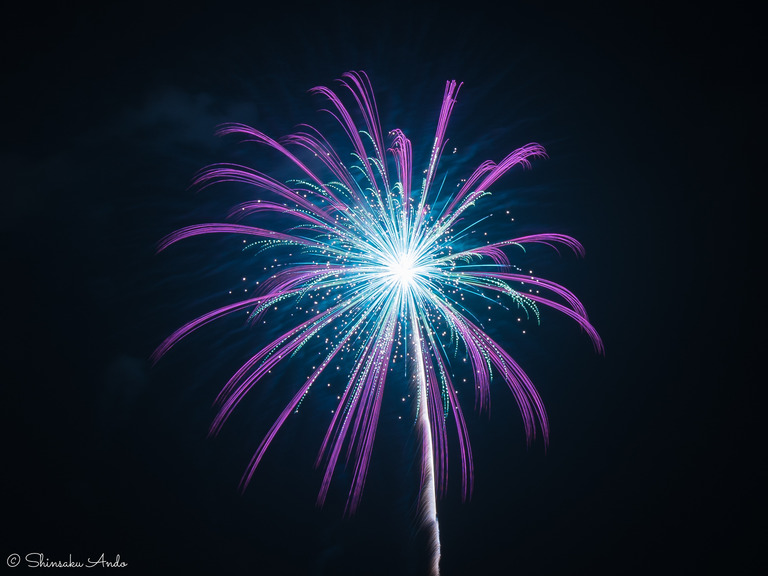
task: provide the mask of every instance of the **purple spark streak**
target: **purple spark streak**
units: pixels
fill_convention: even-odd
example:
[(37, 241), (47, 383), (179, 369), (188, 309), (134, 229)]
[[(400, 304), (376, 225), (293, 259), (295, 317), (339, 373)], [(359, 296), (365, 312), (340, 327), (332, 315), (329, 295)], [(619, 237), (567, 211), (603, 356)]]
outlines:
[[(215, 400), (219, 410), (211, 425), (211, 434), (218, 433), (246, 394), (272, 369), (324, 334), (328, 351), (277, 418), (253, 455), (240, 484), (245, 489), (275, 436), (331, 363), (339, 360), (342, 352), (354, 357), (315, 464), (325, 468), (317, 503), (323, 504), (339, 460), (353, 463), (353, 477), (345, 512), (354, 513), (362, 497), (386, 383), (399, 351), (405, 350), (415, 392), (416, 423), (422, 442), (422, 474), (419, 508), (424, 526), (431, 532), (432, 574), (439, 573), (440, 548), (435, 496), (447, 490), (448, 449), (447, 420), (451, 413), (458, 433), (463, 498), (473, 491), (473, 463), (466, 423), (454, 382), (455, 360), (461, 352), (472, 371), (476, 403), (481, 409), (489, 407), (491, 382), (494, 371), (506, 382), (519, 408), (529, 443), (539, 426), (546, 443), (550, 429), (541, 397), (517, 362), (473, 320), (463, 295), (483, 298), (506, 309), (500, 298), (539, 319), (538, 303), (574, 319), (601, 353), (604, 348), (581, 303), (569, 289), (549, 280), (515, 272), (506, 251), (529, 244), (562, 245), (581, 257), (585, 250), (575, 238), (547, 232), (472, 247), (455, 228), (497, 180), (515, 166), (530, 167), (530, 158), (547, 156), (543, 147), (532, 142), (514, 151), (499, 162), (483, 161), (452, 197), (440, 199), (441, 187), (432, 187), (446, 143), (445, 133), (461, 84), (447, 82), (427, 168), (420, 186), (414, 190), (411, 142), (401, 130), (390, 131), (391, 147), (386, 148), (371, 84), (364, 72), (349, 72), (338, 82), (354, 99), (366, 129), (362, 130), (337, 94), (325, 86), (311, 89), (331, 102), (327, 111), (341, 126), (353, 151), (353, 161), (346, 164), (321, 132), (308, 125), (278, 141), (251, 127), (228, 123), (217, 132), (221, 135), (235, 134), (278, 151), (296, 167), (303, 180), (281, 182), (245, 166), (224, 163), (204, 168), (193, 181), (200, 188), (223, 182), (240, 182), (262, 192), (256, 198), (232, 207), (228, 218), (239, 223), (200, 223), (173, 232), (159, 242), (158, 252), (188, 237), (219, 233), (255, 236), (252, 246), (279, 251), (288, 246), (299, 256), (288, 259), (259, 286), (260, 294), (213, 310), (175, 330), (152, 354), (154, 363), (190, 333), (219, 318), (246, 309), (253, 324), (277, 304), (314, 302), (296, 325), (259, 350), (230, 378)], [(288, 233), (252, 226), (248, 222), (273, 213), (297, 220)], [(537, 293), (516, 291), (512, 285), (535, 289)], [(331, 178), (323, 178), (308, 163), (313, 163)]]

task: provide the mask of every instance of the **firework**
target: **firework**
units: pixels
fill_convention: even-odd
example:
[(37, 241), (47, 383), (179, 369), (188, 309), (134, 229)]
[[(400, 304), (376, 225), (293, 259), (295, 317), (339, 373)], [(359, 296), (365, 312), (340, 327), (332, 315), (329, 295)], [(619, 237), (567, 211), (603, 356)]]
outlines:
[[(360, 502), (371, 456), (385, 385), (398, 377), (412, 390), (421, 445), (420, 515), (431, 536), (433, 574), (437, 574), (440, 555), (436, 500), (447, 488), (447, 421), (454, 420), (458, 435), (463, 497), (470, 495), (473, 481), (472, 453), (454, 375), (456, 363), (467, 364), (479, 408), (488, 407), (492, 374), (503, 379), (519, 406), (528, 441), (540, 430), (546, 443), (548, 435), (547, 417), (541, 398), (520, 365), (484, 329), (471, 310), (470, 300), (506, 309), (515, 308), (538, 321), (540, 305), (552, 308), (577, 321), (600, 352), (603, 346), (580, 301), (564, 286), (522, 272), (510, 263), (508, 252), (533, 243), (565, 247), (582, 256), (583, 246), (567, 235), (543, 233), (472, 246), (473, 233), (483, 220), (466, 222), (467, 213), (499, 178), (515, 166), (529, 167), (530, 159), (546, 155), (543, 147), (534, 143), (519, 148), (497, 163), (485, 161), (450, 194), (435, 179), (446, 144), (445, 131), (461, 85), (447, 81), (431, 153), (420, 183), (413, 171), (411, 142), (401, 130), (383, 133), (370, 82), (364, 72), (349, 72), (339, 82), (355, 102), (355, 117), (334, 91), (322, 86), (311, 90), (330, 101), (328, 112), (340, 123), (352, 148), (352, 162), (345, 162), (323, 133), (307, 125), (278, 141), (247, 125), (227, 124), (219, 129), (221, 135), (235, 134), (277, 150), (297, 168), (297, 179), (283, 182), (245, 166), (218, 163), (199, 172), (194, 183), (202, 188), (221, 182), (243, 182), (259, 192), (255, 198), (232, 208), (228, 222), (196, 224), (171, 233), (159, 243), (159, 251), (187, 237), (216, 233), (245, 235), (248, 249), (279, 251), (282, 265), (259, 285), (257, 294), (206, 313), (173, 332), (154, 352), (154, 362), (190, 333), (223, 316), (246, 310), (253, 324), (277, 305), (301, 311), (301, 320), (259, 350), (229, 380), (216, 398), (218, 410), (210, 429), (216, 435), (245, 395), (279, 363), (296, 357), (318, 337), (326, 344), (324, 356), (295, 393), (257, 448), (240, 484), (244, 490), (276, 434), (333, 362), (344, 356), (353, 358), (315, 465), (325, 467), (317, 503), (324, 502), (338, 462), (352, 462), (353, 474), (345, 512), (352, 513)], [(279, 231), (251, 225), (272, 213), (295, 220), (290, 229)], [(399, 355), (406, 364), (406, 373), (391, 370)]]

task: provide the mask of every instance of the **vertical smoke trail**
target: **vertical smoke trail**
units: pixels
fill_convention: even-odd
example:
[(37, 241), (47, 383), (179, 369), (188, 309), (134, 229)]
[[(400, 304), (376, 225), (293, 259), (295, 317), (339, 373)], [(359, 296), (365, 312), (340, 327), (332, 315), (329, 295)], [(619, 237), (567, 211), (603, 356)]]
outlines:
[(425, 372), (421, 337), (415, 303), (411, 297), (408, 302), (412, 325), (414, 356), (417, 374), (417, 382), (419, 397), (419, 404), (418, 425), (422, 440), (422, 461), (421, 484), (418, 509), (421, 525), (424, 529), (430, 531), (429, 546), (431, 555), (430, 576), (439, 576), (440, 549), (439, 526), (437, 515), (436, 493), (434, 469), (434, 459), (431, 423), (429, 417), (427, 390), (427, 380)]

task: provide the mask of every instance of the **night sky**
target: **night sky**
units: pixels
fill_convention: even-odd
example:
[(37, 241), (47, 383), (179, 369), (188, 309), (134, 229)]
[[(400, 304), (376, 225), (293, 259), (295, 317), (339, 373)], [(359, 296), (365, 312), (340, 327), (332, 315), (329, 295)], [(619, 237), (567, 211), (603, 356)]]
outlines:
[[(417, 165), (429, 151), (446, 79), (464, 81), (447, 135), (468, 175), (476, 165), (534, 140), (546, 146), (549, 157), (498, 182), (488, 206), (512, 209), (516, 219), (508, 234), (553, 231), (573, 235), (586, 246), (586, 259), (537, 250), (529, 256), (538, 274), (568, 286), (581, 299), (606, 345), (606, 356), (598, 356), (576, 325), (550, 311), (525, 337), (494, 327), (543, 395), (552, 429), (549, 449), (538, 439), (528, 449), (514, 399), (501, 381), (494, 385), (490, 418), (465, 406), (475, 459), (475, 489), (471, 502), (461, 503), (457, 452), (452, 452), (449, 493), (439, 504), (443, 576), (474, 574), (755, 574), (765, 531), (757, 495), (765, 449), (758, 441), (758, 384), (766, 380), (753, 364), (759, 337), (755, 203), (764, 93), (757, 88), (764, 70), (754, 12), (641, 5), (631, 9), (519, 5), (500, 9), (479, 1), (456, 5), (347, 4), (332, 2), (165, 7), (153, 2), (84, 9), (26, 7), (3, 23), (2, 113), (3, 377), (2, 564), (7, 573), (29, 572), (24, 555), (38, 551), (51, 560), (119, 557), (129, 565), (118, 574), (424, 575), (423, 543), (413, 520), (418, 481), (413, 430), (397, 420), (398, 382), (389, 382), (363, 502), (354, 518), (342, 515), (349, 475), (339, 474), (324, 509), (314, 507), (322, 475), (312, 466), (330, 416), (328, 400), (317, 396), (279, 435), (243, 496), (237, 485), (254, 449), (304, 376), (303, 367), (287, 368), (253, 392), (215, 439), (206, 437), (219, 388), (265, 337), (236, 318), (210, 325), (152, 367), (148, 356), (173, 329), (215, 306), (247, 271), (248, 259), (225, 238), (211, 236), (156, 256), (156, 242), (177, 227), (221, 219), (242, 197), (227, 187), (200, 192), (188, 188), (196, 170), (217, 161), (236, 161), (284, 177), (275, 155), (213, 135), (220, 122), (243, 122), (278, 137), (303, 122), (329, 125), (309, 87), (334, 83), (346, 70), (366, 70), (374, 84), (384, 129), (402, 128), (413, 141)], [(14, 552), (23, 559), (14, 572), (4, 562)]]

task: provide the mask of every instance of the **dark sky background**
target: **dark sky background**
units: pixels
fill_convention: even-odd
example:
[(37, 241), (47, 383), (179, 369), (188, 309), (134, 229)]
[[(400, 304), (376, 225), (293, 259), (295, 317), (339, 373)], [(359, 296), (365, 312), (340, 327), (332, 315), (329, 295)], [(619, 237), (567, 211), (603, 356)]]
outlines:
[[(462, 505), (453, 452), (450, 492), (440, 504), (443, 574), (754, 574), (764, 531), (756, 493), (766, 458), (758, 436), (758, 384), (765, 381), (751, 364), (757, 349), (757, 263), (755, 224), (759, 136), (765, 115), (757, 15), (729, 4), (726, 11), (641, 4), (628, 8), (470, 3), (447, 5), (292, 3), (169, 7), (142, 2), (85, 9), (31, 5), (3, 23), (2, 112), (3, 371), (2, 382), (3, 468), (2, 556), (10, 556), (37, 552), (52, 560), (121, 556), (132, 574), (376, 575), (423, 574), (424, 554), (412, 515), (417, 483), (412, 432), (390, 418), (381, 422), (362, 506), (352, 519), (343, 518), (345, 478), (339, 477), (324, 509), (314, 508), (321, 475), (312, 466), (329, 414), (321, 398), (281, 432), (244, 496), (236, 487), (251, 454), (291, 394), (290, 369), (254, 392), (215, 440), (206, 437), (216, 392), (261, 338), (235, 320), (211, 325), (152, 368), (147, 358), (175, 327), (214, 306), (241, 274), (242, 256), (221, 238), (155, 256), (155, 242), (178, 226), (220, 219), (238, 199), (225, 189), (196, 193), (187, 188), (195, 171), (210, 163), (234, 159), (270, 173), (268, 153), (213, 136), (218, 123), (243, 121), (278, 137), (302, 122), (317, 122), (322, 102), (305, 91), (357, 68), (371, 75), (385, 130), (399, 126), (412, 138), (417, 159), (427, 153), (446, 79), (465, 82), (447, 136), (469, 156), (466, 170), (533, 140), (545, 144), (550, 157), (500, 181), (493, 201), (514, 207), (518, 231), (557, 231), (575, 235), (588, 250), (585, 260), (542, 253), (535, 272), (567, 285), (581, 298), (606, 344), (606, 356), (598, 356), (576, 327), (552, 313), (523, 340), (510, 337), (510, 349), (542, 393), (552, 424), (551, 444), (526, 447), (519, 417), (508, 389), (495, 387), (491, 418), (467, 410), (476, 466), (474, 498)], [(384, 413), (397, 413), (394, 383)]]

